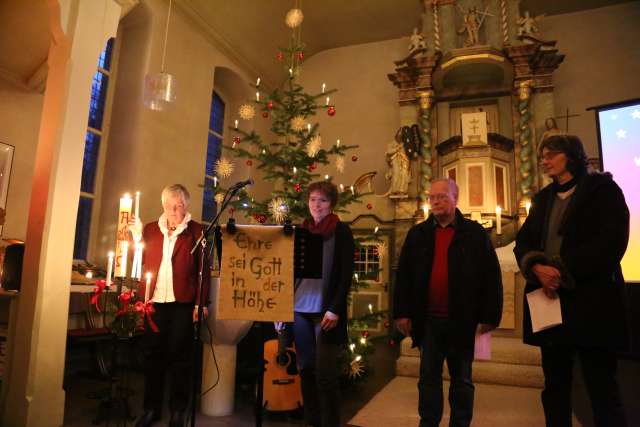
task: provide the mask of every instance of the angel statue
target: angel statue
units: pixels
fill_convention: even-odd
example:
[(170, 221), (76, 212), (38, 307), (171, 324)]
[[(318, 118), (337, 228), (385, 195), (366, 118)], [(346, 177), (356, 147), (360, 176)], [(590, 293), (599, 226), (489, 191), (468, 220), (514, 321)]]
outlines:
[(397, 134), (393, 141), (388, 146), (386, 153), (387, 162), (390, 168), (385, 175), (386, 179), (391, 181), (389, 193), (391, 197), (406, 196), (408, 191), (408, 186), (411, 179), (410, 166), (410, 160), (405, 151), (404, 145)]
[(419, 33), (417, 28), (413, 28), (413, 33), (410, 37), (410, 43), (408, 48), (410, 53), (421, 50), (425, 50), (427, 48), (425, 40), (423, 35)]
[(539, 29), (535, 23), (540, 20), (545, 16), (544, 14), (533, 17), (530, 16), (529, 11), (525, 11), (523, 17), (519, 17), (517, 21), (518, 27), (517, 33), (518, 37), (525, 36), (535, 37), (539, 33)]

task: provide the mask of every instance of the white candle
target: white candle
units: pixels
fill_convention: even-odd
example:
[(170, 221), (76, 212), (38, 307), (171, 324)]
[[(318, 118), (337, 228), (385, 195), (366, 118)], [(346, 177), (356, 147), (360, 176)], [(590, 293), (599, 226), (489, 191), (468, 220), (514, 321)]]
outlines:
[(289, 68), (289, 72), (290, 76), (293, 76), (293, 69), (291, 68)]
[(132, 262), (131, 271), (131, 275), (129, 276), (135, 279), (137, 277), (138, 257), (139, 254), (138, 249), (138, 243), (134, 243), (134, 254)]
[(330, 97), (327, 96), (326, 98), (326, 102), (325, 106), (326, 105), (328, 106), (330, 102)]
[(502, 234), (501, 231), (501, 208), (500, 206), (496, 206), (496, 232), (498, 235)]
[(238, 129), (238, 126), (239, 122), (236, 118), (234, 122), (235, 126), (235, 129)]
[(126, 277), (127, 273), (126, 272), (127, 267), (128, 249), (128, 242), (126, 241), (122, 241), (121, 244), (121, 250), (120, 267), (120, 271), (118, 275), (120, 277)]
[(145, 296), (144, 303), (145, 301), (145, 305), (148, 301), (150, 296), (151, 274), (152, 273), (148, 272), (147, 271), (146, 276)]
[(90, 270), (85, 273), (85, 277), (88, 279), (92, 279), (93, 277), (93, 272)]
[(108, 254), (107, 272), (106, 275), (106, 285), (107, 289), (111, 285), (112, 281), (111, 277), (112, 277), (113, 266), (114, 258), (114, 252), (110, 251)]
[(294, 165), (293, 170), (293, 171), (294, 176), (297, 172), (297, 169)]
[(217, 177), (214, 176), (213, 180), (214, 186), (214, 188), (217, 187), (217, 181), (218, 181)]
[(261, 79), (262, 78), (258, 77), (256, 82), (256, 86), (259, 86), (260, 84)]
[(260, 97), (260, 93), (258, 92), (256, 92), (256, 101), (258, 101), (259, 103)]
[(379, 232), (379, 228), (377, 225), (374, 230), (374, 234), (377, 234), (378, 230)]
[(325, 91), (326, 85), (324, 82), (322, 85), (322, 93), (326, 92)]
[(528, 217), (530, 210), (531, 206), (531, 202), (529, 201), (528, 200), (525, 204), (526, 214)]
[(328, 174), (326, 175), (325, 176), (325, 180), (329, 180), (329, 178), (330, 178)]
[(307, 124), (307, 128), (308, 132), (311, 132), (311, 124), (309, 124), (311, 123)]
[(140, 193), (138, 190), (136, 193), (135, 200), (135, 204), (134, 213), (136, 220), (139, 219), (140, 200)]
[(337, 139), (336, 144), (337, 147), (341, 146), (340, 145), (340, 139)]
[(368, 308), (370, 313), (373, 313), (373, 308), (372, 304), (368, 304)]
[(353, 185), (349, 187), (351, 188), (350, 189), (353, 195), (355, 195), (355, 190)]
[(429, 205), (426, 203), (422, 205), (423, 215), (425, 219), (428, 218), (429, 214)]
[(341, 184), (339, 186), (341, 192), (344, 192), (344, 186), (345, 185)]

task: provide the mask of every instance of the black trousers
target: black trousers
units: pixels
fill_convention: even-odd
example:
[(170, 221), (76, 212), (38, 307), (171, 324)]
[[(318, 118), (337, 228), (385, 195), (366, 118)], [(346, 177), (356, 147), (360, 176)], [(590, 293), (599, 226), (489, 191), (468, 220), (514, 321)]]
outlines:
[(294, 312), (294, 336), (301, 378), (301, 388), (303, 399), (305, 422), (315, 427), (337, 427), (341, 426), (340, 418), (339, 357), (342, 347), (327, 341), (326, 336), (320, 325), (322, 318), (321, 313), (306, 313)]
[(193, 327), (192, 316), (194, 305), (190, 303), (154, 303), (155, 312), (152, 316), (160, 332), (153, 332), (145, 317), (145, 334), (143, 342), (145, 355), (144, 376), (144, 410), (153, 410), (161, 414), (164, 394), (165, 380), (167, 375), (170, 381), (169, 404), (171, 412), (187, 410), (192, 373)]
[(572, 408), (571, 401), (573, 362), (576, 355), (580, 358), (583, 376), (593, 411), (595, 425), (599, 427), (626, 427), (627, 425), (616, 376), (617, 366), (617, 359), (615, 354), (607, 349), (574, 347), (570, 345), (550, 345), (541, 347), (542, 363), (545, 379), (545, 387), (541, 394), (547, 427), (571, 427)]

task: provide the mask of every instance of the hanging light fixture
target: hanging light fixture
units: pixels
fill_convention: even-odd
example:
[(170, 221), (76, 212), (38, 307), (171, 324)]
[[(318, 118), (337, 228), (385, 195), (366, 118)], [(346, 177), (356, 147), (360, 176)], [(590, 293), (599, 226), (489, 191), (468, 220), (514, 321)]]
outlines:
[(165, 72), (165, 67), (166, 49), (168, 34), (172, 5), (172, 0), (169, 0), (169, 6), (165, 29), (164, 39), (162, 53), (161, 72), (156, 74), (148, 74), (145, 76), (144, 89), (144, 105), (148, 108), (155, 111), (164, 111), (176, 100), (176, 79), (174, 75)]

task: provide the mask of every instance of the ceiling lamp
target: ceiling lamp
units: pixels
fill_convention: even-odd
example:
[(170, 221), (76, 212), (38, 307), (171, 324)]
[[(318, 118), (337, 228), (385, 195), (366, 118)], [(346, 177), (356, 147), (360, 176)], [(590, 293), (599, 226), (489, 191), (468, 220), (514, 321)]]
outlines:
[(169, 0), (169, 6), (165, 29), (164, 39), (162, 53), (161, 72), (156, 74), (146, 74), (144, 84), (144, 93), (143, 97), (145, 106), (150, 109), (156, 111), (163, 111), (169, 108), (176, 98), (176, 79), (174, 75), (165, 72), (165, 67), (166, 49), (168, 34), (172, 5), (172, 0)]

